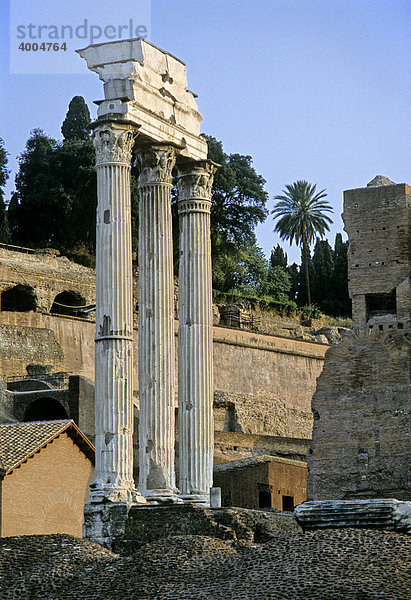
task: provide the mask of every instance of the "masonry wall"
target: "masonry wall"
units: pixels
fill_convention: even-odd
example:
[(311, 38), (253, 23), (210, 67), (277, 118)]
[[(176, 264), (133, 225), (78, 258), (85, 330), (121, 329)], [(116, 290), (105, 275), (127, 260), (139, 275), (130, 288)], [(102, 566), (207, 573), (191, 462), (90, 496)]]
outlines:
[(1, 485), (2, 506), (1, 511), (2, 536), (66, 533), (79, 537), (82, 535), (83, 508), (88, 499), (90, 485), (94, 476), (94, 467), (90, 461), (65, 432), (26, 462), (6, 476)]
[(264, 461), (252, 460), (253, 464), (248, 464), (247, 459), (215, 468), (214, 475), (214, 485), (222, 488), (222, 500), (223, 506), (234, 506), (254, 509), (260, 507), (259, 492), (267, 493), (271, 498), (271, 507), (283, 511), (283, 499), (285, 495), (296, 505), (307, 500), (307, 467), (303, 462), (284, 459), (276, 457), (270, 460), (264, 457)]
[(410, 229), (409, 212), (411, 204), (411, 187), (405, 184), (394, 184), (348, 190), (344, 192), (344, 207), (343, 218), (349, 238), (348, 265), (349, 290), (353, 303), (353, 325), (363, 325), (368, 319), (365, 295), (387, 293), (399, 287), (397, 294), (397, 310), (398, 320), (410, 318), (409, 296), (406, 291), (409, 284), (409, 243)]
[[(311, 437), (312, 421), (310, 400), (315, 387), (316, 378), (320, 374), (327, 345), (216, 327), (214, 331), (214, 371), (216, 426), (217, 430), (257, 435), (261, 434), (299, 438)], [(65, 371), (81, 375), (94, 381), (94, 349), (95, 323), (76, 318), (38, 313), (2, 312), (0, 316), (0, 329), (4, 342), (0, 347), (0, 374), (25, 376), (27, 363), (52, 364), (56, 371)], [(134, 357), (134, 394), (135, 404), (138, 409), (137, 333), (135, 330)], [(83, 419), (82, 428), (89, 432), (88, 424)]]
[(411, 354), (409, 327), (389, 320), (376, 327), (372, 326), (351, 330), (338, 345), (331, 347), (327, 352), (324, 368), (318, 380), (317, 388), (312, 401), (314, 420), (312, 447), (307, 456), (309, 470), (308, 485), (308, 499), (313, 500), (392, 497), (402, 500), (411, 500), (411, 489), (409, 476), (410, 452), (409, 430)]

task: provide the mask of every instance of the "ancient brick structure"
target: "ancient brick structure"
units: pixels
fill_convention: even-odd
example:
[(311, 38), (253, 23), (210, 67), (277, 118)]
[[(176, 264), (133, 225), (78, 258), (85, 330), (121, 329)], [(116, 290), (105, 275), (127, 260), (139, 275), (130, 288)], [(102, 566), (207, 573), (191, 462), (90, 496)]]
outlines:
[(378, 177), (368, 188), (345, 191), (344, 219), (350, 239), (349, 254), (349, 275), (353, 306), (354, 327), (339, 344), (327, 350), (324, 368), (318, 380), (312, 403), (314, 422), (312, 447), (308, 455), (309, 476), (308, 481), (308, 500), (343, 500), (353, 498), (396, 498), (400, 500), (411, 500), (411, 486), (409, 478), (410, 445), (409, 440), (410, 382), (411, 363), (410, 359), (409, 224), (411, 188), (404, 184), (396, 185)]
[(406, 184), (396, 184), (384, 177), (378, 176), (365, 187), (344, 191), (344, 208), (343, 217), (350, 244), (348, 258), (349, 289), (352, 302), (353, 325), (364, 325), (370, 318), (380, 315), (396, 315), (399, 322), (410, 319), (410, 284), (409, 280), (410, 224), (411, 187)]

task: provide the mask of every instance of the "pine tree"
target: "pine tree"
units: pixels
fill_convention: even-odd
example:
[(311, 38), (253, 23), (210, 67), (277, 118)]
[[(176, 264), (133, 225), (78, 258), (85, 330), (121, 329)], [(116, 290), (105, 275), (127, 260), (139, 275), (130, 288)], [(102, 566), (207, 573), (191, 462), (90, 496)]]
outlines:
[(61, 128), (64, 139), (64, 141), (76, 139), (84, 141), (89, 138), (89, 131), (88, 126), (91, 122), (90, 112), (86, 103), (82, 96), (74, 96), (70, 102), (67, 114)]
[(312, 302), (320, 307), (321, 311), (327, 314), (333, 313), (333, 305), (334, 295), (332, 287), (332, 280), (334, 264), (333, 251), (327, 240), (317, 240), (315, 247), (312, 261), (313, 269), (313, 275), (311, 281)]
[(340, 316), (347, 317), (351, 316), (351, 302), (348, 291), (348, 267), (347, 262), (348, 246), (348, 242), (343, 242), (342, 235), (338, 233), (335, 240), (334, 255), (334, 267), (332, 277), (332, 286), (334, 297), (334, 316)]
[(273, 267), (278, 266), (286, 268), (287, 266), (288, 258), (287, 260), (287, 255), (279, 244), (277, 244), (276, 247), (271, 250), (270, 261), (270, 265)]
[(8, 243), (10, 238), (10, 232), (4, 198), (4, 187), (6, 183), (9, 176), (9, 172), (7, 168), (8, 158), (7, 159), (8, 154), (5, 148), (4, 142), (2, 138), (0, 138), (0, 243)]
[(309, 281), (311, 281), (313, 274), (313, 267), (310, 249), (308, 247), (301, 249), (301, 264), (299, 270), (298, 283), (297, 302), (299, 306), (311, 305), (311, 295), (312, 294), (308, 295), (307, 290), (307, 272), (308, 274)]

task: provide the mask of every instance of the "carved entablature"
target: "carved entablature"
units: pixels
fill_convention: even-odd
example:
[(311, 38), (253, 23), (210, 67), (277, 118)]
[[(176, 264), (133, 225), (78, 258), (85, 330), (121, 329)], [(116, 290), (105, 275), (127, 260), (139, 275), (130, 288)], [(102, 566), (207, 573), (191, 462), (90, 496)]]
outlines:
[(200, 161), (190, 168), (182, 172), (181, 173), (178, 179), (178, 189), (179, 195), (178, 199), (179, 203), (198, 200), (211, 202), (213, 181), (217, 166), (210, 161)]
[(159, 184), (159, 183), (172, 185), (172, 173), (176, 160), (176, 148), (173, 146), (153, 146), (137, 151), (137, 157), (140, 167), (139, 185), (141, 187), (152, 184)]
[(113, 124), (104, 124), (95, 128), (93, 135), (93, 141), (96, 153), (96, 167), (108, 164), (121, 164), (131, 166), (131, 161), (132, 151), (137, 133), (133, 127), (120, 127)]

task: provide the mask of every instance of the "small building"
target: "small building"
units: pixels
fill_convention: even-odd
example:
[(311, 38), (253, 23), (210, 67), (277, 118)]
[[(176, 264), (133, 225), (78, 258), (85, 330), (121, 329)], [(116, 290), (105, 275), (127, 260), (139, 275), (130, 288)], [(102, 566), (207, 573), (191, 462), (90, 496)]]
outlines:
[(94, 448), (72, 420), (59, 420), (16, 423), (0, 425), (0, 533), (1, 537), (24, 535), (64, 533), (82, 537), (83, 506), (88, 500), (90, 484), (94, 477)]
[(262, 455), (233, 461), (214, 466), (214, 486), (221, 488), (222, 496), (222, 505), (248, 508), (252, 509), (261, 508), (274, 508), (285, 511), (292, 511), (294, 507), (307, 499), (307, 467), (306, 462), (273, 456)]

